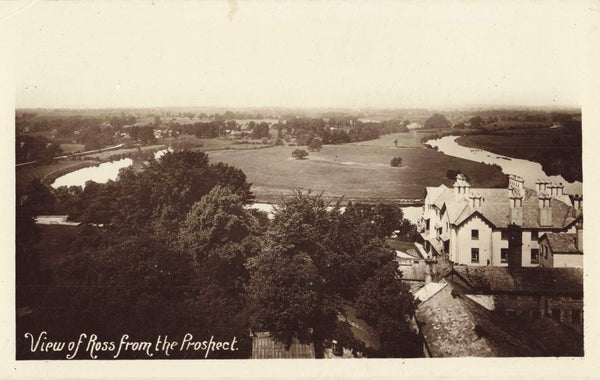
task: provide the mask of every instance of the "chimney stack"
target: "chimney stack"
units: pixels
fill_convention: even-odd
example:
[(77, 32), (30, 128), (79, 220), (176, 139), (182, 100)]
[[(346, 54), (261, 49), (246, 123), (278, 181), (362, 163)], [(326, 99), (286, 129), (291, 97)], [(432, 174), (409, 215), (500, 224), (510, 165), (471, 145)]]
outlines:
[(510, 220), (512, 224), (519, 226), (523, 226), (523, 212), (522, 203), (523, 197), (519, 195), (513, 195), (509, 197), (510, 207)]
[(466, 176), (461, 173), (459, 173), (456, 177), (456, 181), (453, 186), (455, 194), (457, 198), (461, 195), (465, 196), (469, 194), (470, 185), (466, 178)]
[(552, 210), (551, 203), (552, 197), (547, 195), (542, 194), (538, 196), (539, 210), (539, 219), (538, 221), (540, 226), (544, 227), (548, 227), (552, 225)]
[(521, 177), (516, 175), (510, 174), (509, 177), (509, 188), (517, 189), (521, 192), (524, 188), (524, 179)]
[(477, 209), (481, 208), (482, 203), (483, 199), (481, 195), (472, 194), (469, 196), (470, 204), (471, 208)]
[(573, 195), (573, 207), (577, 210), (582, 210), (583, 206), (583, 199), (582, 195), (575, 194), (577, 195)]

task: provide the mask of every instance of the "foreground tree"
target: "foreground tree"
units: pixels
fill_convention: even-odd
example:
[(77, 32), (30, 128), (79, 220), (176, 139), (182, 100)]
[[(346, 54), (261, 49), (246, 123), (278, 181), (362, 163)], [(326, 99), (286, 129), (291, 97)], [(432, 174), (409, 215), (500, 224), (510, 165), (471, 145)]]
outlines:
[[(323, 341), (340, 335), (354, 348), (365, 349), (344, 331), (338, 322), (338, 316), (344, 313), (344, 305), (352, 304), (360, 289), (383, 288), (382, 282), (388, 279), (385, 274), (374, 277), (381, 269), (391, 264), (394, 268), (393, 252), (380, 237), (386, 235), (391, 225), (397, 225), (397, 218), (403, 215), (394, 213), (394, 208), (382, 205), (376, 206), (349, 205), (342, 214), (339, 204), (329, 207), (320, 196), (298, 192), (277, 206), (274, 218), (267, 233), (263, 252), (249, 261), (250, 280), (247, 289), (248, 310), (251, 328), (255, 331), (270, 331), (279, 340), (288, 344), (295, 335), (302, 340), (312, 340), (318, 348)], [(374, 298), (377, 310), (382, 310), (390, 306), (385, 298)], [(390, 318), (398, 319), (399, 324), (407, 323), (403, 313), (392, 312)], [(379, 320), (371, 318), (374, 327)], [(395, 222), (385, 227), (387, 220)], [(370, 278), (372, 283), (364, 285)], [(406, 307), (408, 314), (411, 308)]]
[(390, 263), (377, 270), (361, 287), (355, 305), (358, 316), (377, 328), (380, 337), (381, 347), (380, 355), (384, 357), (418, 357), (422, 355), (422, 344), (417, 333), (410, 328), (410, 321), (417, 305), (408, 285), (402, 282), (400, 274), (395, 263)]

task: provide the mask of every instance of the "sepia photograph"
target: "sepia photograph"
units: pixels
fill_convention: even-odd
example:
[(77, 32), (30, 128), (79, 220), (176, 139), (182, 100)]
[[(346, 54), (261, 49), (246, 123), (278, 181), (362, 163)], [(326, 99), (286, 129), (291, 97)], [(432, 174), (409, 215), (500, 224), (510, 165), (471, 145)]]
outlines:
[(116, 362), (155, 363), (229, 363), (286, 367), (297, 361), (265, 359), (316, 359), (343, 371), (347, 363), (407, 365), (425, 369), (440, 358), (454, 358), (453, 365), (485, 357), (494, 368), (511, 367), (492, 358), (528, 359), (533, 367), (542, 358), (582, 366), (590, 354), (587, 311), (595, 289), (586, 285), (594, 229), (584, 225), (583, 178), (594, 180), (594, 167), (583, 163), (583, 137), (589, 129), (584, 72), (593, 42), (584, 38), (600, 14), (598, 2), (546, 2), (224, 1), (60, 1), (9, 2), (2, 22), (14, 29), (13, 86), (6, 148), (14, 160), (8, 174), (14, 217), (5, 256), (15, 257), (6, 265), (14, 298), (4, 303), (14, 324), (4, 334), (12, 336), (6, 357), (19, 365)]

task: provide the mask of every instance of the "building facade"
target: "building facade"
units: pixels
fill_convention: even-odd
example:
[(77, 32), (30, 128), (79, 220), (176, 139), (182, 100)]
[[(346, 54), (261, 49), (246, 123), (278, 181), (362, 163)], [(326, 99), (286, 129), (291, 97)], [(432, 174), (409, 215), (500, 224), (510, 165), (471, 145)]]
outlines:
[(554, 184), (548, 181), (538, 180), (535, 190), (524, 188), (524, 179), (513, 175), (509, 176), (509, 184), (507, 189), (473, 188), (464, 175), (458, 174), (452, 189), (444, 185), (426, 188), (423, 214), (418, 224), (419, 231), (425, 243), (424, 246), (430, 258), (441, 256), (447, 257), (452, 263), (474, 266), (508, 266), (509, 238), (509, 225), (518, 231), (521, 254), (521, 266), (526, 267), (540, 266), (540, 239), (545, 233), (562, 234), (577, 234), (577, 228), (582, 228), (582, 198), (570, 196), (564, 193), (562, 184)]

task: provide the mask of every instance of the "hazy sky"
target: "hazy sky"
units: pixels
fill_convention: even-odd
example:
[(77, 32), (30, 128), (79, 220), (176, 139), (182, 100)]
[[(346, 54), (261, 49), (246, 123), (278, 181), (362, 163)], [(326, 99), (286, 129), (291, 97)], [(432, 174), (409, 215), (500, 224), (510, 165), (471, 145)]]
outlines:
[(343, 107), (425, 107), (491, 104), (516, 105), (581, 105), (582, 52), (589, 48), (581, 15), (587, 3), (559, 2), (410, 2), (352, 1), (334, 2), (240, 1), (230, 20), (230, 2), (224, 0), (216, 2), (165, 1), (123, 2), (38, 2), (14, 17), (17, 28), (16, 74), (16, 106), (24, 107), (238, 106)]

